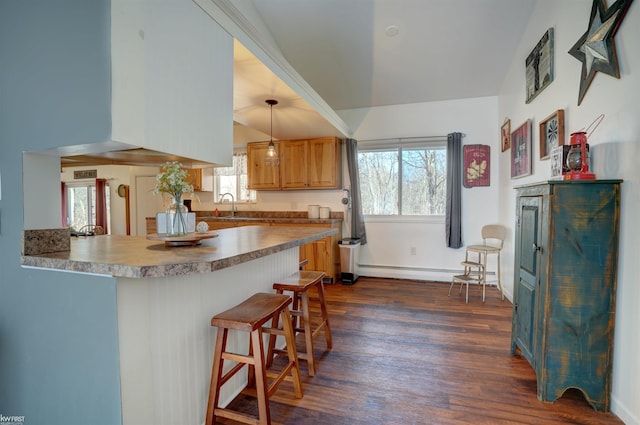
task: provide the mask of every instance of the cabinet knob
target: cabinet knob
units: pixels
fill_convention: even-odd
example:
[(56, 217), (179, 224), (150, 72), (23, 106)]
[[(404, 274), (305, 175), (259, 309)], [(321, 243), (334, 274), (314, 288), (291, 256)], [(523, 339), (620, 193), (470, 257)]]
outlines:
[(536, 251), (540, 251), (541, 249), (542, 248), (534, 243), (533, 246), (533, 250)]

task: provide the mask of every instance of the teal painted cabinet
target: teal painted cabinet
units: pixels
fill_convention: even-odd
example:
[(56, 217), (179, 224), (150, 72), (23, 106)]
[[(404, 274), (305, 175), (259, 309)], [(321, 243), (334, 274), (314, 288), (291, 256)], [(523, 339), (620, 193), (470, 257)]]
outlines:
[(596, 411), (609, 411), (610, 404), (613, 339), (615, 314), (620, 204), (620, 180), (596, 180), (592, 181), (551, 181), (517, 188), (514, 279), (514, 297), (511, 352), (525, 357), (535, 370), (537, 378), (537, 396), (540, 401), (553, 402), (569, 388), (579, 389)]

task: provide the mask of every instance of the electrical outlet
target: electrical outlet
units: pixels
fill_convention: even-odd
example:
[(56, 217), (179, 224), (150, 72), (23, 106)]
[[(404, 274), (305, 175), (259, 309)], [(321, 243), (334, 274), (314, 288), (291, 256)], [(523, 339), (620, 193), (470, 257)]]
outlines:
[(410, 247), (410, 255), (416, 255), (416, 247)]

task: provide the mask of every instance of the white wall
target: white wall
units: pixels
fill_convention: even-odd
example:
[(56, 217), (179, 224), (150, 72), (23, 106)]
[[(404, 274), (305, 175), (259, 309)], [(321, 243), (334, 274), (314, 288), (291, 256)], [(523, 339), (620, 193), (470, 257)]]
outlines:
[[(497, 119), (497, 97), (487, 97), (455, 101), (424, 103), (338, 111), (342, 118), (354, 131), (354, 138), (358, 140), (428, 136), (442, 136), (455, 131), (465, 133), (463, 144), (485, 144), (491, 146), (491, 186), (463, 189), (463, 243), (471, 243), (479, 241), (481, 225), (498, 222), (498, 182), (500, 147), (498, 130), (494, 124)], [(464, 258), (464, 249), (446, 249), (444, 218), (417, 221), (412, 217), (383, 222), (370, 220), (366, 223), (368, 243), (360, 250), (360, 264), (368, 266), (360, 269), (361, 275), (398, 278), (449, 281), (452, 275), (461, 271), (460, 263)], [(341, 201), (344, 193), (341, 189), (315, 191), (259, 191), (256, 204), (239, 205), (239, 210), (280, 211), (307, 211), (308, 204), (318, 204), (345, 213), (344, 237), (349, 236), (348, 213)], [(214, 209), (214, 204), (193, 204), (195, 209)], [(349, 187), (348, 174), (343, 166), (343, 187)], [(490, 258), (489, 270), (495, 270), (495, 258)], [(477, 205), (497, 206), (478, 210)], [(410, 254), (415, 247), (415, 255)]]
[[(61, 181), (66, 182), (74, 182), (74, 171), (78, 170), (97, 169), (98, 178), (104, 178), (108, 180), (110, 191), (111, 207), (111, 220), (109, 233), (113, 235), (126, 235), (126, 205), (125, 198), (118, 195), (117, 190), (119, 185), (130, 185), (130, 218), (131, 234), (136, 236), (137, 232), (136, 217), (137, 212), (136, 205), (136, 182), (135, 177), (139, 175), (150, 176), (155, 176), (160, 170), (156, 167), (125, 166), (119, 165), (101, 166), (65, 167), (60, 176)], [(142, 235), (146, 234), (146, 229), (142, 229)]]
[[(500, 171), (500, 155), (499, 133), (495, 127), (497, 119), (497, 97), (471, 99), (390, 106), (339, 111), (340, 115), (354, 131), (354, 139), (359, 140), (429, 136), (444, 136), (452, 132), (461, 132), (465, 134), (463, 141), (465, 145), (482, 144), (491, 146), (491, 186), (463, 189), (463, 244), (479, 241), (482, 224), (498, 223), (498, 175)], [(464, 249), (451, 249), (446, 247), (444, 218), (419, 221), (407, 218), (391, 221), (366, 221), (368, 243), (360, 251), (360, 264), (367, 266), (360, 269), (361, 274), (374, 276), (449, 281), (453, 274), (460, 272), (460, 263), (464, 258)], [(415, 255), (410, 254), (415, 247)]]
[(233, 89), (233, 38), (193, 2), (180, 0), (146, 1), (111, 0), (112, 121), (112, 136), (114, 141), (218, 164), (231, 164), (233, 141), (232, 117)]
[[(605, 114), (604, 120), (588, 140), (592, 149), (593, 168), (598, 178), (622, 178), (621, 224), (613, 372), (612, 410), (627, 424), (640, 424), (640, 369), (639, 364), (640, 340), (638, 336), (640, 317), (637, 307), (640, 303), (640, 290), (637, 283), (638, 269), (637, 241), (640, 237), (640, 227), (636, 218), (640, 205), (640, 194), (638, 190), (640, 162), (640, 121), (638, 115), (640, 108), (640, 51), (637, 47), (637, 41), (640, 37), (640, 8), (632, 4), (615, 38), (621, 76), (620, 80), (600, 72), (596, 75), (581, 104), (577, 106), (581, 62), (566, 53), (587, 30), (592, 2), (587, 0), (564, 2), (539, 0), (502, 87), (499, 98), (498, 115), (493, 127), (499, 128), (505, 116), (511, 118), (512, 128), (529, 119), (534, 120), (534, 172), (532, 176), (514, 180), (510, 178), (508, 155), (500, 155), (500, 167), (503, 171), (498, 182), (500, 191), (500, 222), (512, 227), (515, 219), (515, 207), (514, 186), (549, 179), (549, 161), (539, 161), (538, 124), (556, 109), (565, 109), (566, 144), (570, 133), (586, 128), (600, 114)], [(529, 104), (525, 104), (525, 58), (549, 27), (555, 28), (555, 80)], [(509, 292), (513, 287), (513, 248), (511, 239), (505, 250), (504, 261)]]

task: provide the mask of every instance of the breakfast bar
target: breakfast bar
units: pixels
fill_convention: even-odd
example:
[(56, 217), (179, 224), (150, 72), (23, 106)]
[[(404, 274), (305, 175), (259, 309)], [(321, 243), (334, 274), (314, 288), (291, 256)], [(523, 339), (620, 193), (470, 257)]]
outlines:
[[(27, 255), (29, 241), (26, 235), (21, 260), (23, 266), (67, 272), (95, 274), (113, 280), (116, 286), (116, 300), (122, 409), (123, 424), (203, 424), (206, 406), (216, 330), (209, 325), (213, 315), (237, 304), (257, 292), (273, 292), (272, 283), (298, 270), (300, 246), (337, 233), (335, 228), (267, 226), (245, 226), (214, 231), (217, 237), (202, 240), (199, 245), (174, 247), (166, 246), (163, 242), (136, 236), (100, 236), (71, 238), (69, 250)], [(227, 385), (220, 398), (222, 405), (231, 400), (244, 386), (245, 375), (232, 378), (238, 381)], [(230, 335), (229, 340), (240, 351), (245, 350), (248, 344), (244, 335)]]

